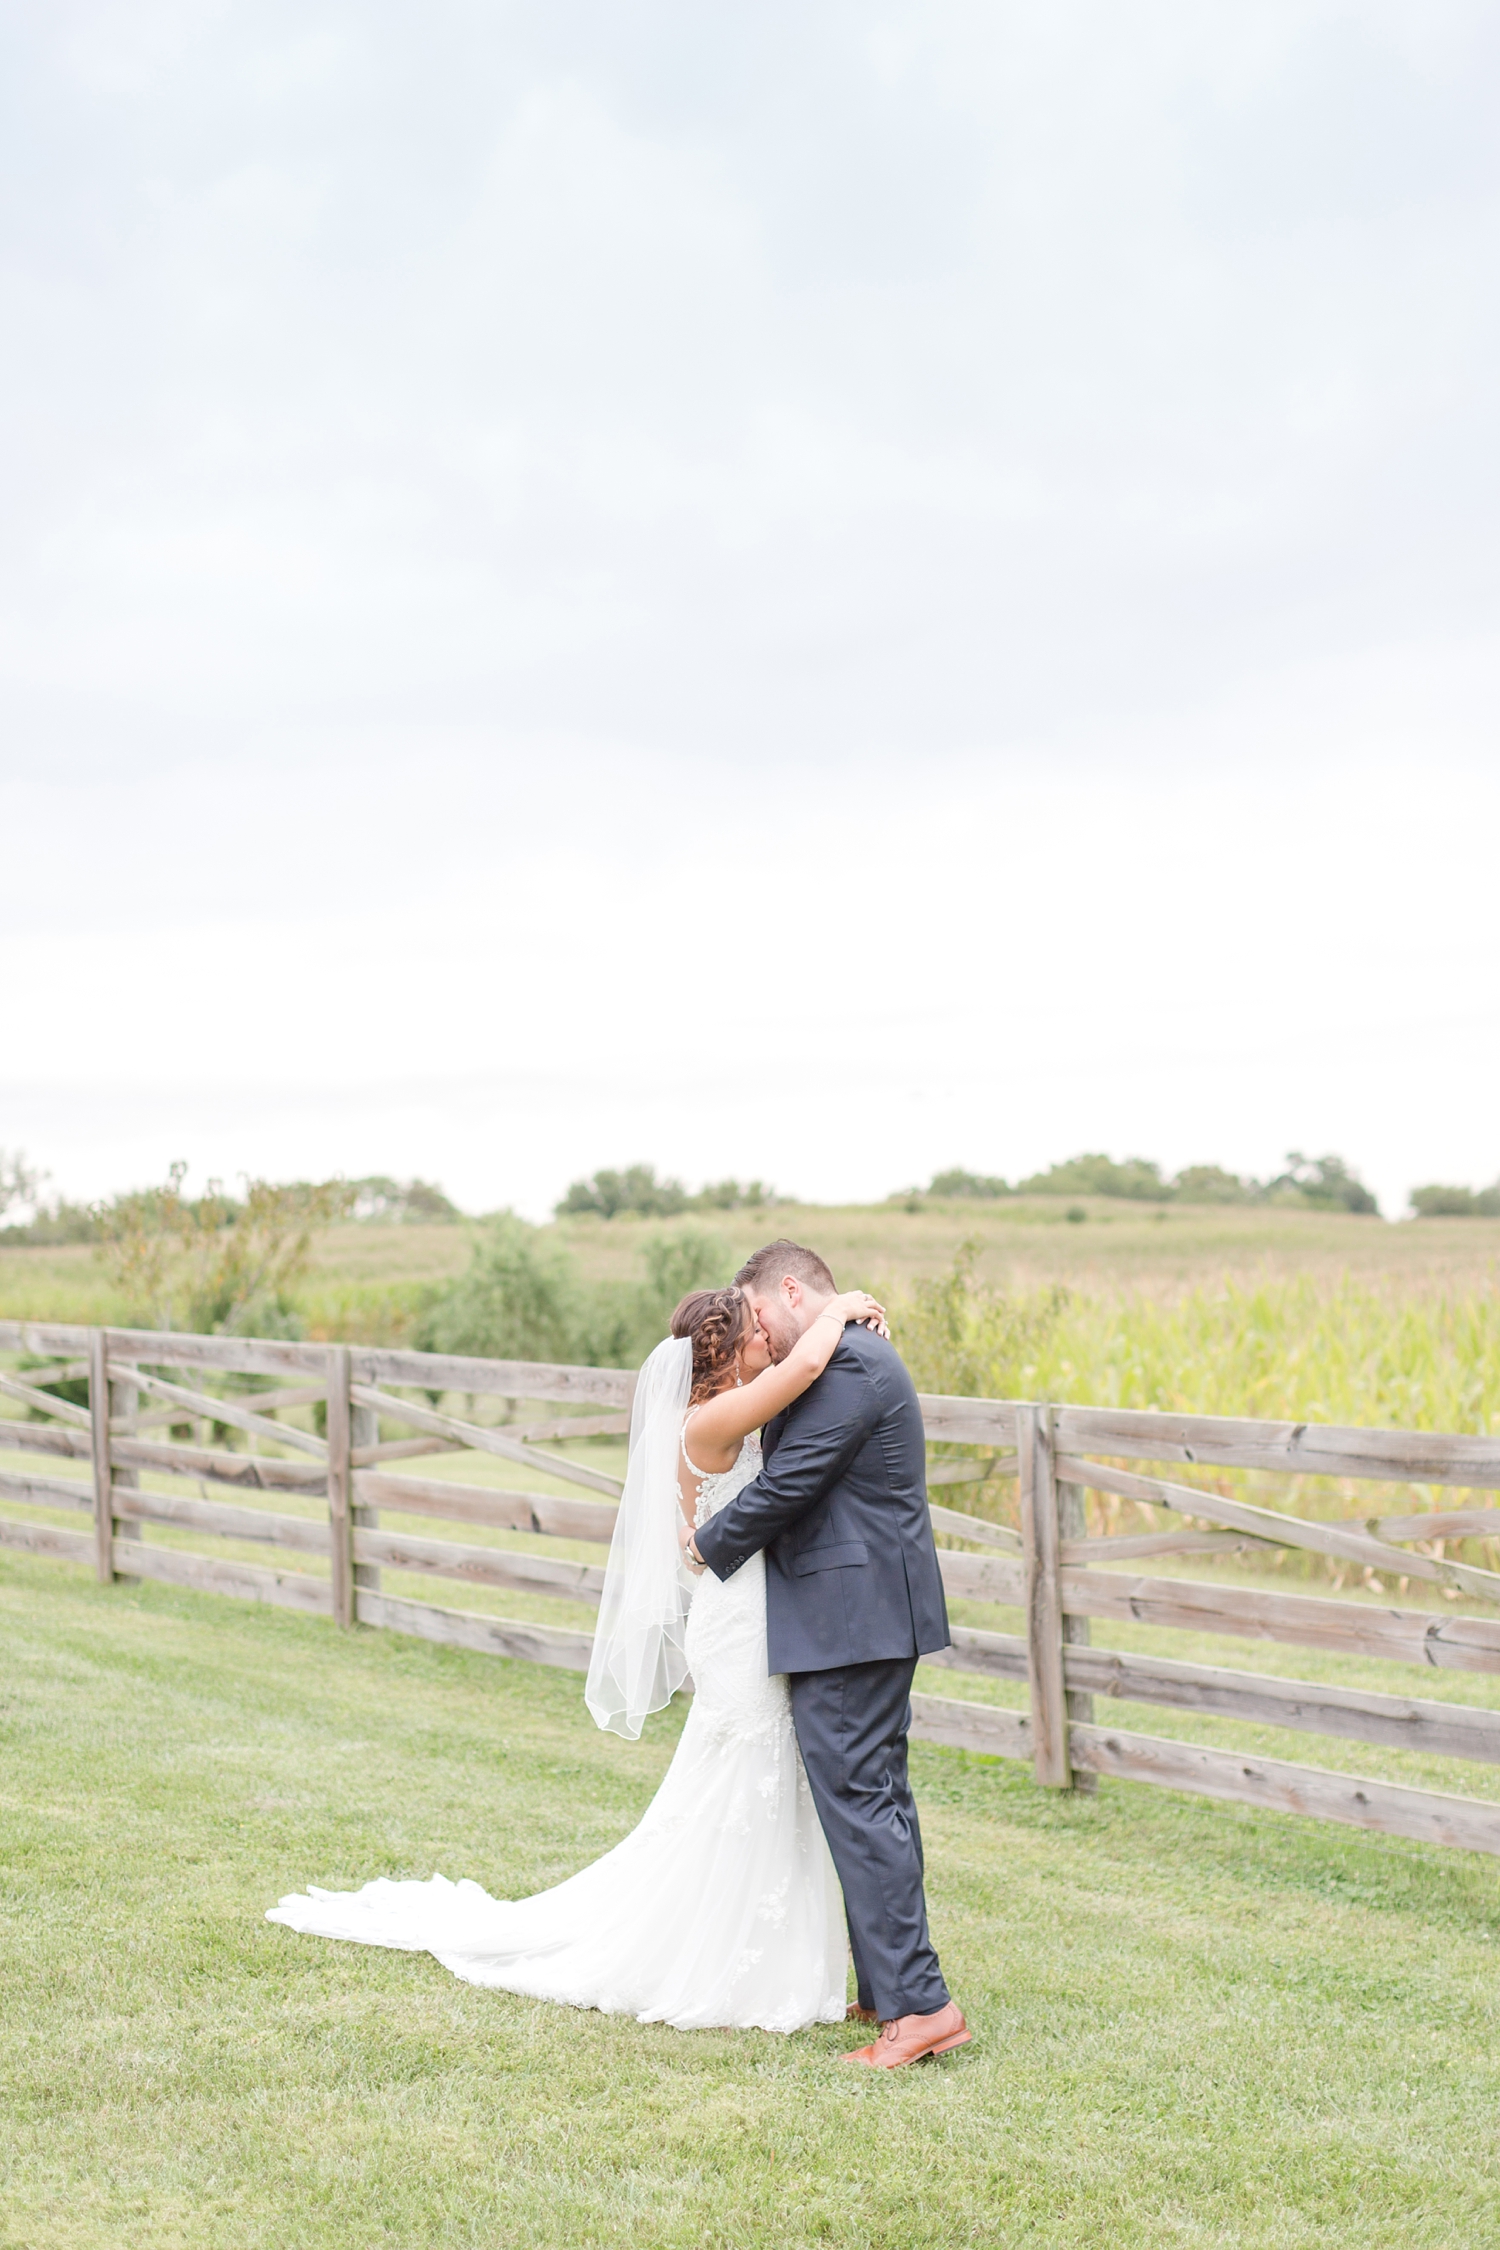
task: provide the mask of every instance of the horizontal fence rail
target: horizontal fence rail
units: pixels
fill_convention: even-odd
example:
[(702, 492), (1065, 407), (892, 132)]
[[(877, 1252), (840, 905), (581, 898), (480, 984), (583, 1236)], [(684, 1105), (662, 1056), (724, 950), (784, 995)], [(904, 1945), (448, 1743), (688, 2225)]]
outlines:
[[(1098, 1725), (1100, 1698), (1500, 1766), (1500, 1711), (1091, 1645), (1091, 1620), (1266, 1642), (1431, 1669), (1500, 1673), (1500, 1574), (1442, 1553), (1444, 1541), (1500, 1538), (1500, 1506), (1485, 1504), (1323, 1520), (1294, 1515), (1182, 1477), (1230, 1471), (1500, 1493), (1500, 1439), (923, 1396), (931, 1515), (950, 1598), (1018, 1612), (1019, 1632), (955, 1624), (950, 1648), (923, 1661), (1024, 1689), (1024, 1711), (918, 1693), (912, 1731), (930, 1742), (1028, 1762), (1042, 1786), (1089, 1788), (1103, 1775), (1500, 1854), (1500, 1804)], [(0, 1501), (44, 1512), (44, 1519), (0, 1513), (0, 1546), (92, 1567), (102, 1582), (149, 1579), (532, 1662), (586, 1670), (593, 1638), (588, 1630), (462, 1610), (389, 1592), (384, 1573), (597, 1606), (622, 1480), (570, 1447), (627, 1435), (633, 1372), (324, 1344), (0, 1321), (0, 1351), (32, 1362), (0, 1376)], [(1247, 1561), (1300, 1552), (1348, 1567), (1379, 1602), (1139, 1572), (1138, 1564), (1185, 1556)], [(503, 1463), (565, 1489), (464, 1482), (406, 1468), (456, 1453)], [(1088, 1534), (1086, 1493), (1174, 1519), (1180, 1528)], [(1414, 1608), (1385, 1598), (1389, 1579), (1488, 1607), (1480, 1615)], [(1015, 1527), (969, 1512), (963, 1487), (1013, 1488)], [(281, 1550), (260, 1563), (159, 1542), (148, 1531)], [(585, 1545), (592, 1560), (477, 1540), (486, 1531)], [(382, 1524), (382, 1515), (449, 1525), (459, 1537)], [(87, 1384), (87, 1406), (49, 1386)]]

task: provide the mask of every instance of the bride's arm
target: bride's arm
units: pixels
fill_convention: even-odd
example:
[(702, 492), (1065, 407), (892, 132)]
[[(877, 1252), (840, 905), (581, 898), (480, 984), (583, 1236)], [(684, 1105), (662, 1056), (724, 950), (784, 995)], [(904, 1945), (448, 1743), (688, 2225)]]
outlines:
[(692, 1422), (693, 1439), (701, 1454), (732, 1451), (750, 1431), (761, 1427), (809, 1388), (826, 1367), (849, 1322), (884, 1323), (884, 1309), (865, 1291), (851, 1291), (838, 1295), (816, 1317), (785, 1358), (744, 1385), (723, 1391), (696, 1409)]

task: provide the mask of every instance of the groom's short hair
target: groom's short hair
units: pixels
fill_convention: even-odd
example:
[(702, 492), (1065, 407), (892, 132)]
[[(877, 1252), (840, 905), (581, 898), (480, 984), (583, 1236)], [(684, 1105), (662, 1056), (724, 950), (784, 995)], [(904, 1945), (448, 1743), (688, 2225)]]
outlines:
[(817, 1292), (832, 1295), (837, 1293), (837, 1286), (826, 1262), (813, 1250), (786, 1239), (779, 1239), (756, 1251), (734, 1276), (735, 1282), (742, 1289), (774, 1287), (785, 1276), (791, 1276)]

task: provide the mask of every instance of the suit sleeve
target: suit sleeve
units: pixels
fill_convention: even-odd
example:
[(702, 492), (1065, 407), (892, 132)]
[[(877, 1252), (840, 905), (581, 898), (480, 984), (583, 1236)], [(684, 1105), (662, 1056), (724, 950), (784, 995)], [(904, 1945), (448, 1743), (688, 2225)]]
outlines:
[(695, 1533), (699, 1555), (718, 1578), (727, 1578), (752, 1554), (766, 1547), (808, 1511), (843, 1473), (880, 1419), (882, 1404), (874, 1380), (853, 1355), (834, 1360), (789, 1414), (773, 1456), (754, 1481)]

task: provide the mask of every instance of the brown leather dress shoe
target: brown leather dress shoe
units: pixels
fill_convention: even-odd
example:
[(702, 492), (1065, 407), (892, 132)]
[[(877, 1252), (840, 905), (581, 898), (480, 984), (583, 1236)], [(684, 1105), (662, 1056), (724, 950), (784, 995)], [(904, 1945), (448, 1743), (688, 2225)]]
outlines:
[(946, 2053), (971, 2042), (972, 2036), (961, 2012), (951, 2000), (940, 2010), (931, 2014), (909, 2014), (886, 2023), (877, 2042), (848, 2054), (842, 2059), (876, 2068), (894, 2069), (934, 2055)]
[(846, 2009), (846, 2020), (873, 2023), (878, 2023), (879, 2019), (877, 2011), (873, 2009), (868, 2009), (857, 2003), (850, 2003)]

